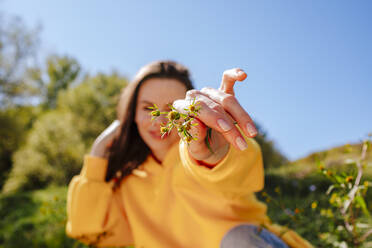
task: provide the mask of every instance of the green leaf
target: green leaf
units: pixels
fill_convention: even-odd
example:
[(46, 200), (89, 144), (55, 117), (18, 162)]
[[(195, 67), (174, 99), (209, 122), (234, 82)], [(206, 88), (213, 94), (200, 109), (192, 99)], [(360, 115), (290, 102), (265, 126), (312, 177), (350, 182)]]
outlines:
[(172, 110), (177, 111), (177, 109), (173, 107), (173, 105), (172, 104), (168, 104), (168, 105)]
[(364, 200), (364, 198), (359, 195), (358, 194), (355, 198), (355, 200), (362, 209), (363, 213), (367, 216), (368, 216), (369, 218), (370, 214), (366, 206), (366, 204)]
[(210, 141), (212, 133), (212, 128), (208, 127), (207, 134), (205, 140), (205, 142), (208, 148), (212, 154), (214, 153), (210, 145)]
[(335, 187), (334, 185), (331, 185), (328, 189), (326, 193), (328, 196), (331, 192)]
[(344, 178), (340, 176), (336, 175), (335, 174), (335, 178), (338, 183), (343, 183), (344, 182)]

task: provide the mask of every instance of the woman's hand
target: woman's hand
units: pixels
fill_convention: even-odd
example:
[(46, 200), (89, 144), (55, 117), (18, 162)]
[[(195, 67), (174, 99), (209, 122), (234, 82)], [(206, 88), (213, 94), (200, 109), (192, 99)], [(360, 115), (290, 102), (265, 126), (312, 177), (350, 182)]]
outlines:
[[(208, 88), (204, 88), (200, 90), (191, 90), (186, 93), (186, 99), (174, 101), (173, 106), (180, 112), (185, 112), (184, 109), (188, 107), (194, 98), (201, 108), (198, 115), (193, 121), (199, 125), (191, 127), (190, 133), (198, 139), (191, 141), (188, 147), (189, 154), (195, 159), (205, 163), (214, 165), (224, 158), (228, 151), (230, 144), (240, 150), (246, 149), (247, 145), (244, 139), (234, 124), (238, 124), (246, 136), (253, 137), (257, 135), (257, 131), (252, 120), (248, 114), (241, 106), (235, 97), (233, 88), (236, 81), (243, 81), (247, 76), (245, 72), (237, 68), (224, 71), (221, 84), (219, 89)], [(205, 142), (208, 127), (212, 128), (212, 133), (210, 141), (210, 145), (213, 152), (212, 154)]]
[(120, 121), (119, 120), (115, 120), (114, 122), (110, 124), (110, 126), (105, 129), (96, 139), (93, 144), (91, 150), (90, 155), (105, 158), (107, 158), (107, 153), (108, 147), (112, 142), (114, 138), (118, 135), (120, 125)]

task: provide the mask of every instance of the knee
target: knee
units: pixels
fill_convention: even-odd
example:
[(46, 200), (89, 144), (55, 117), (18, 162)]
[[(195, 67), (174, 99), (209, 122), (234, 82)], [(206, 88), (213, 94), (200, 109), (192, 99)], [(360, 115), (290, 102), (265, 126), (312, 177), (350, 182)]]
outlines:
[(233, 248), (254, 247), (267, 248), (272, 246), (268, 244), (258, 235), (259, 231), (257, 227), (253, 225), (245, 224), (241, 225), (239, 225), (232, 228), (225, 234), (221, 242), (221, 244), (220, 248)]

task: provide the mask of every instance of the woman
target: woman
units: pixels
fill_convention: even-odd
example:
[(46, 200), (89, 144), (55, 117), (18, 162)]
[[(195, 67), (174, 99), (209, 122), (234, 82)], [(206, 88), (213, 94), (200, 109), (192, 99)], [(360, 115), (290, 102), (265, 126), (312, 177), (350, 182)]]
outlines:
[[(234, 96), (233, 88), (235, 81), (243, 81), (247, 76), (240, 68), (224, 71), (220, 89), (204, 88), (200, 91), (194, 90), (187, 68), (173, 61), (157, 61), (143, 67), (136, 75), (135, 79), (123, 91), (118, 106), (118, 119), (99, 136), (94, 143), (90, 154), (84, 157), (84, 163), (81, 173), (73, 178), (68, 188), (67, 209), (68, 219), (66, 231), (69, 236), (97, 246), (116, 246), (135, 245), (135, 247), (225, 247), (312, 247), (309, 243), (292, 231), (271, 223), (266, 214), (266, 205), (256, 200), (254, 193), (263, 189), (263, 168), (260, 148), (253, 138), (257, 133), (252, 120)], [(198, 138), (188, 144), (182, 140), (174, 129), (162, 139), (160, 132), (160, 124), (167, 121), (162, 115), (152, 122), (149, 109), (155, 102), (161, 111), (168, 111), (171, 103), (180, 113), (189, 106), (194, 98), (201, 108), (190, 133)], [(208, 126), (212, 129), (209, 149), (205, 141)]]

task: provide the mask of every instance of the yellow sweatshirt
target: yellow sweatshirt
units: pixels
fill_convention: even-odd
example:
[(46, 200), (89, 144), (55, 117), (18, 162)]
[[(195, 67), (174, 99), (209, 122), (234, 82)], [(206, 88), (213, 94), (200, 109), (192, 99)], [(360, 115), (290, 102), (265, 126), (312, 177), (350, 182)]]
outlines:
[(312, 246), (293, 231), (271, 223), (266, 214), (266, 205), (256, 199), (254, 193), (263, 189), (264, 183), (264, 175), (262, 157), (260, 148), (254, 139), (247, 138), (248, 148), (244, 151), (237, 150), (231, 146), (226, 157), (212, 169), (199, 165), (189, 156), (186, 144), (181, 141), (169, 150), (162, 164), (157, 163), (151, 155), (139, 168), (140, 172), (133, 173), (122, 181), (118, 190), (113, 193), (112, 188), (113, 182), (105, 182), (104, 179), (108, 163), (106, 159), (85, 155), (83, 167), (80, 174), (74, 177), (69, 184), (67, 202), (67, 211), (68, 221), (66, 227), (66, 234), (87, 244), (92, 244), (100, 247), (133, 245), (137, 248), (218, 248), (224, 235), (233, 227), (240, 224), (264, 225), (267, 229), (281, 237), (291, 247), (305, 248)]

